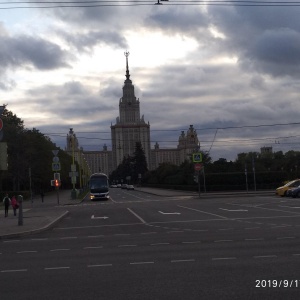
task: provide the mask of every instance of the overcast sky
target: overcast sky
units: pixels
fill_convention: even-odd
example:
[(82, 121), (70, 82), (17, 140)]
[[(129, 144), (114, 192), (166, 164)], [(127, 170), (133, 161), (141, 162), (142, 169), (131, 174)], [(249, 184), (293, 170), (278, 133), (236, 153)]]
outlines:
[[(234, 160), (239, 152), (260, 151), (261, 146), (272, 146), (274, 151), (300, 150), (299, 138), (300, 120), (300, 94), (300, 6), (184, 5), (176, 5), (171, 1), (162, 5), (154, 5), (155, 0), (147, 5), (121, 6), (112, 1), (104, 2), (115, 6), (86, 7), (92, 4), (88, 1), (80, 1), (85, 7), (66, 7), (44, 8), (51, 5), (42, 1), (38, 4), (0, 4), (0, 100), (10, 110), (23, 120), (27, 129), (35, 128), (47, 135), (60, 147), (64, 149), (66, 145), (66, 135), (72, 126), (84, 150), (101, 150), (105, 143), (111, 151), (110, 127), (119, 115), (119, 103), (125, 78), (126, 64), (124, 52), (129, 51), (129, 68), (136, 95), (140, 100), (141, 114), (150, 125), (152, 146), (157, 141), (161, 148), (176, 148), (181, 130), (186, 131), (192, 123), (196, 127), (202, 151), (209, 151), (213, 159), (223, 158)], [(246, 0), (237, 3), (246, 4)], [(96, 5), (104, 3), (100, 0)]]

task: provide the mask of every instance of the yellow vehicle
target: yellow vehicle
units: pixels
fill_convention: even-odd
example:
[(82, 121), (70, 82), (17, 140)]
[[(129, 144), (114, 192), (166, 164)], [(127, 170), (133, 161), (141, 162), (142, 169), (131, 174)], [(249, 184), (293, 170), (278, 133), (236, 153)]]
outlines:
[(286, 196), (287, 190), (292, 188), (297, 187), (300, 185), (300, 179), (296, 179), (294, 180), (289, 182), (282, 186), (277, 188), (276, 191), (276, 195), (281, 196), (281, 197)]

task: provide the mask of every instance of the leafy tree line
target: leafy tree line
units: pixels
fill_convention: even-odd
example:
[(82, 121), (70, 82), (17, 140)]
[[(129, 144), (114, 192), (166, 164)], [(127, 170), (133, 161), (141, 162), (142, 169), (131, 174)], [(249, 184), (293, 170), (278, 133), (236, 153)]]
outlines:
[[(300, 152), (296, 151), (289, 151), (284, 154), (282, 151), (271, 153), (262, 153), (256, 152), (242, 153), (238, 154), (235, 161), (228, 161), (223, 157), (213, 162), (208, 153), (202, 151), (203, 157), (203, 168), (200, 172), (200, 184), (201, 190), (211, 191), (230, 190), (274, 189), (286, 182), (300, 177)], [(146, 164), (146, 159), (143, 150), (139, 144), (133, 157), (124, 157), (124, 160), (112, 174), (110, 180), (117, 182), (126, 182), (126, 178), (131, 177), (131, 183), (139, 183), (137, 176), (139, 172), (142, 176), (142, 185), (172, 188), (198, 190), (198, 184), (195, 180), (199, 175), (194, 169), (194, 164), (189, 160), (185, 161), (179, 166), (169, 163), (162, 163), (156, 170), (148, 171)], [(142, 170), (136, 170), (140, 166)]]
[[(58, 149), (54, 143), (46, 136), (36, 129), (26, 129), (22, 120), (5, 107), (2, 115), (4, 135), (2, 141), (7, 143), (8, 165), (8, 170), (0, 170), (0, 189), (3, 193), (6, 191), (23, 191), (31, 189), (34, 193), (39, 193), (41, 190), (46, 191), (51, 189), (50, 181), (53, 177), (52, 164), (54, 156), (52, 150)], [(72, 158), (65, 152), (60, 149), (58, 156), (60, 160), (61, 166), (60, 174), (62, 183), (62, 187), (69, 187), (70, 183), (69, 174), (70, 166), (72, 162)]]
[[(244, 190), (267, 189), (274, 189), (286, 182), (300, 177), (300, 152), (296, 151), (288, 151), (284, 155), (282, 151), (271, 153), (264, 153), (262, 154), (257, 152), (239, 153), (235, 161), (227, 161), (224, 157), (213, 162), (207, 152), (203, 154), (203, 168), (200, 172), (200, 184), (201, 190), (211, 191), (230, 190)], [(162, 186), (174, 188), (198, 190), (198, 183), (194, 180), (198, 177), (198, 173), (194, 171), (194, 164), (187, 160), (179, 166), (174, 165), (167, 163), (162, 164), (155, 170), (147, 173), (145, 180), (146, 185)]]

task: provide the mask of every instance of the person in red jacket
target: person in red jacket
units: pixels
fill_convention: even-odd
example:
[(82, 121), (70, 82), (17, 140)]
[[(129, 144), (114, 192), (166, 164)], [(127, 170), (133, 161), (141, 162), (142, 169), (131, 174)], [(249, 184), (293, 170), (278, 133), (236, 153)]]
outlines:
[(11, 204), (14, 212), (14, 216), (16, 216), (16, 211), (19, 207), (19, 205), (17, 201), (15, 196), (13, 195), (11, 199)]

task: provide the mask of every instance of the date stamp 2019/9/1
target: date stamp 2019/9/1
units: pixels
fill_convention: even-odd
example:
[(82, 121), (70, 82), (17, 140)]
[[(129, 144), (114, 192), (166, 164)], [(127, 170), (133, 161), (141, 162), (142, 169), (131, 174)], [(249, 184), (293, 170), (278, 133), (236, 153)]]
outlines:
[(258, 279), (256, 280), (255, 281), (255, 287), (258, 288), (296, 288), (300, 287), (300, 280), (296, 279), (290, 280), (292, 279), (267, 279), (269, 280), (262, 279)]

